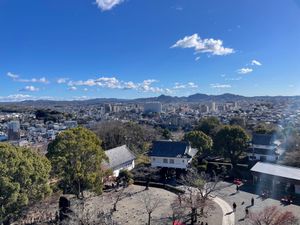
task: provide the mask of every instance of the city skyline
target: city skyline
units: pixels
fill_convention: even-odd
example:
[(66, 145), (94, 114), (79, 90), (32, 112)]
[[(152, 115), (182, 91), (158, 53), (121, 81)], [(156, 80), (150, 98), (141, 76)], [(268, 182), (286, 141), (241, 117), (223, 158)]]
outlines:
[(46, 99), (63, 100), (101, 98), (124, 98), (129, 99), (163, 95), (186, 96), (197, 93), (214, 94), (232, 93), (245, 96), (284, 95), (300, 95), (300, 66), (298, 62), (300, 55), (300, 46), (296, 43), (300, 36), (300, 4), (299, 0), (279, 1), (275, 4), (268, 0), (263, 2), (246, 0), (242, 2), (234, 0), (228, 2), (212, 1), (172, 1), (103, 0), (74, 2), (64, 1), (42, 1), (32, 0), (25, 2), (4, 0), (0, 2), (0, 25), (2, 32), (0, 39), (0, 101), (6, 101)]

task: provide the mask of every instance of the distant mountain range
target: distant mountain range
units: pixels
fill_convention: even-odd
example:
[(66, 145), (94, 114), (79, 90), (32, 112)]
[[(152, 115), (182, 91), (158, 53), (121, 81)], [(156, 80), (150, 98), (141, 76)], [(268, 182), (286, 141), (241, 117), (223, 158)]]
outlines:
[(218, 102), (228, 102), (252, 100), (262, 100), (260, 101), (272, 100), (276, 101), (281, 100), (290, 100), (294, 99), (300, 100), (300, 96), (261, 96), (247, 97), (240, 95), (238, 95), (227, 93), (219, 95), (210, 95), (198, 93), (185, 97), (181, 97), (171, 96), (161, 95), (157, 97), (147, 98), (143, 98), (135, 99), (135, 101), (141, 102), (154, 101), (158, 101), (164, 103), (170, 103), (183, 102), (192, 103), (211, 102), (213, 101)]
[(163, 103), (196, 103), (213, 102), (211, 101), (220, 102), (249, 101), (251, 100), (256, 101), (269, 101), (300, 100), (300, 96), (262, 96), (248, 97), (227, 93), (219, 95), (210, 95), (198, 93), (186, 97), (182, 97), (162, 95), (154, 97), (131, 99), (104, 98), (99, 98), (84, 100), (61, 101), (49, 100), (28, 100), (20, 102), (0, 103), (1, 104), (27, 105), (37, 106), (50, 105), (72, 105), (74, 104), (89, 105), (105, 103), (141, 103), (157, 101)]
[(246, 97), (239, 95), (230, 94), (228, 93), (220, 95), (209, 95), (197, 93), (186, 97), (181, 97), (161, 95), (157, 97), (149, 98), (144, 98), (136, 99), (136, 101), (146, 102), (149, 101), (158, 101), (163, 103), (182, 102), (193, 103), (202, 102), (217, 101), (215, 102), (234, 101), (238, 101), (246, 99), (248, 97)]

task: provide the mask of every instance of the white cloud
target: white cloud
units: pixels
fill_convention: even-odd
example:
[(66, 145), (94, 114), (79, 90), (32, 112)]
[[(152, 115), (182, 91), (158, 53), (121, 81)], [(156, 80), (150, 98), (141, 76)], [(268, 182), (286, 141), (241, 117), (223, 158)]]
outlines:
[(175, 6), (174, 8), (176, 9), (174, 10), (181, 11), (183, 10), (183, 7), (179, 6)]
[[(186, 36), (182, 39), (178, 40), (175, 44), (170, 47), (173, 48), (193, 48), (195, 52), (195, 54), (202, 53), (208, 53), (213, 55), (217, 55), (221, 56), (222, 55), (226, 55), (234, 53), (234, 49), (230, 48), (227, 48), (223, 46), (223, 41), (221, 40), (216, 40), (211, 38), (209, 39), (201, 39), (201, 38), (198, 34), (194, 34), (190, 36)], [(197, 56), (196, 60), (200, 59)]]
[(83, 81), (82, 80), (76, 81), (69, 81), (68, 84), (70, 86), (96, 86), (110, 88), (114, 88), (112, 89), (118, 88), (122, 88), (121, 85), (120, 81), (116, 78), (114, 77), (99, 77), (101, 78), (94, 79), (90, 79)]
[(225, 88), (229, 88), (233, 87), (229, 84), (221, 84), (218, 83), (214, 84), (210, 84), (211, 88), (216, 88), (221, 89)]
[(242, 79), (241, 75), (240, 77), (226, 78), (224, 79), (227, 81), (238, 81)]
[(7, 100), (7, 102), (11, 101), (15, 102), (16, 101), (21, 101), (28, 100), (32, 98), (33, 97), (29, 95), (19, 94), (13, 94), (15, 95), (4, 96), (0, 96), (0, 101), (2, 102), (6, 102)]
[(35, 82), (45, 83), (49, 83), (49, 81), (44, 77), (43, 77), (39, 79), (34, 79), (37, 81)]
[(19, 78), (19, 75), (11, 73), (12, 72), (8, 72), (7, 75), (8, 76), (13, 79), (15, 79)]
[(167, 88), (163, 91), (167, 94), (173, 94), (175, 92), (171, 89)]
[(198, 88), (198, 85), (193, 82), (188, 82), (188, 87), (193, 88)]
[(39, 91), (39, 88), (35, 87), (31, 85), (29, 86), (27, 86), (21, 89), (20, 90), (20, 91), (24, 91), (33, 92)]
[(146, 80), (145, 80), (141, 83), (137, 84), (137, 90), (144, 92), (162, 93), (164, 92), (164, 89), (157, 87), (152, 86), (153, 82), (154, 83), (159, 81), (152, 79), (148, 79)]
[(71, 91), (76, 91), (77, 89), (77, 87), (73, 86), (72, 86), (67, 89)]
[(75, 90), (76, 85), (77, 86), (83, 86), (107, 88), (112, 89), (135, 90), (141, 92), (164, 93), (170, 94), (171, 93), (178, 89), (193, 89), (198, 88), (198, 85), (193, 82), (189, 82), (180, 84), (181, 83), (177, 83), (172, 87), (167, 88), (169, 87), (164, 88), (155, 86), (154, 84), (159, 82), (158, 80), (152, 79), (148, 79), (141, 81), (143, 82), (123, 81), (119, 80), (115, 77), (99, 77), (101, 78), (74, 81), (70, 80), (67, 84), (69, 86), (69, 90)]
[(261, 66), (263, 64), (258, 61), (254, 59), (251, 61), (251, 65)]
[(110, 10), (114, 7), (123, 2), (125, 1), (123, 0), (96, 0), (96, 3), (101, 10), (104, 11)]
[(176, 82), (173, 88), (174, 90), (179, 89), (183, 89), (194, 88), (198, 88), (198, 85), (193, 82), (189, 82), (184, 84), (185, 83), (180, 83)]
[(78, 81), (69, 81), (68, 84), (70, 86), (94, 86), (98, 84), (94, 81), (96, 80), (90, 79), (89, 79), (85, 81), (80, 80)]
[(36, 78), (26, 79), (16, 79), (14, 80), (18, 82), (29, 83), (42, 83), (46, 84), (50, 82), (44, 77), (40, 78)]
[(96, 79), (97, 84), (102, 87), (106, 87), (115, 89), (116, 88), (121, 88), (120, 83), (120, 82), (117, 78), (113, 77), (103, 77)]
[(50, 82), (44, 77), (38, 78), (24, 79), (20, 78), (20, 76), (16, 74), (14, 74), (10, 72), (8, 72), (7, 75), (8, 76), (14, 80), (12, 81), (27, 83), (43, 83), (45, 84)]
[(67, 100), (83, 100), (91, 98), (93, 98), (94, 97), (80, 96), (74, 96), (70, 98), (55, 97), (51, 96), (36, 96), (25, 94), (11, 94), (13, 95), (4, 96), (0, 96), (0, 102), (18, 102), (28, 100), (34, 100), (32, 101), (41, 100), (56, 100), (60, 101)]
[(58, 78), (56, 82), (59, 84), (64, 84), (65, 83), (70, 79), (66, 78), (59, 78), (59, 80)]
[(175, 87), (174, 85), (173, 89), (182, 89), (186, 88), (186, 85), (178, 83), (175, 83)]
[(78, 100), (78, 101), (90, 99), (89, 98), (88, 96), (76, 96), (71, 99), (73, 100)]
[(158, 81), (151, 79), (145, 80), (141, 83), (135, 83), (131, 81), (126, 82), (122, 81), (119, 81), (117, 78), (113, 77), (99, 77), (101, 78), (93, 79), (89, 79), (84, 81), (80, 80), (78, 81), (69, 81), (68, 84), (70, 86), (96, 86), (105, 88), (116, 89), (134, 89), (142, 91), (149, 91), (156, 92), (158, 89), (151, 86), (154, 83)]
[(135, 82), (130, 81), (129, 82), (125, 82), (124, 85), (124, 89), (136, 89), (137, 88), (137, 84), (133, 83)]
[(237, 71), (239, 74), (247, 74), (253, 72), (253, 69), (251, 68), (242, 68)]

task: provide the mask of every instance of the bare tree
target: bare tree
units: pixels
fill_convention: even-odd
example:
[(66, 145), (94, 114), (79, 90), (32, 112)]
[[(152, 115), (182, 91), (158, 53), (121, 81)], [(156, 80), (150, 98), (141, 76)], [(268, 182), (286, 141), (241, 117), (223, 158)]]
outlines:
[(201, 173), (196, 172), (198, 171), (193, 170), (189, 170), (189, 171), (186, 176), (183, 177), (183, 180), (186, 187), (191, 187), (198, 190), (199, 193), (202, 199), (207, 200), (209, 196), (209, 195), (221, 188), (218, 185), (219, 181), (219, 177), (215, 174), (212, 176), (203, 172)]
[(296, 217), (292, 212), (288, 211), (283, 212), (280, 210), (275, 206), (271, 206), (269, 207), (265, 207), (262, 211), (250, 213), (249, 218), (251, 225), (299, 225), (298, 221), (299, 221)]
[[(174, 201), (171, 206), (173, 211), (173, 220), (180, 220), (185, 223), (188, 221), (190, 221), (192, 225), (196, 223), (198, 219), (198, 216), (206, 216), (207, 212), (213, 210), (214, 208), (212, 201), (204, 199), (201, 195), (199, 191), (196, 189), (191, 187), (187, 187), (185, 192), (184, 194), (178, 195), (178, 198), (174, 200)], [(200, 209), (200, 212), (197, 211)]]
[(141, 201), (143, 204), (148, 215), (148, 223), (146, 224), (150, 225), (151, 223), (151, 218), (152, 214), (157, 208), (160, 205), (161, 201), (160, 199), (153, 195), (148, 191), (144, 191), (141, 195)]
[(113, 206), (112, 212), (118, 211), (117, 210), (117, 206), (118, 202), (122, 200), (123, 198), (127, 197), (127, 193), (125, 191), (125, 187), (126, 186), (122, 187), (119, 191), (117, 187), (115, 190), (116, 191), (111, 192), (111, 197), (113, 200), (114, 201)]
[(175, 199), (172, 204), (171, 202), (172, 215), (173, 223), (175, 220), (179, 220), (186, 221), (186, 214), (185, 210), (186, 211), (182, 206), (182, 194), (178, 194), (176, 199)]
[(68, 215), (68, 219), (65, 220), (58, 224), (65, 225), (118, 225), (118, 223), (117, 222), (113, 220), (111, 211), (105, 211), (94, 208), (93, 209), (87, 208), (89, 209), (84, 208), (80, 209), (79, 209), (74, 212), (73, 212)]
[[(205, 173), (198, 174), (196, 170), (190, 170), (187, 174), (183, 179), (185, 186), (185, 191), (186, 191), (184, 195), (180, 196), (180, 204), (183, 208), (190, 209), (190, 219), (192, 225), (197, 221), (198, 216), (205, 216), (205, 209), (214, 209), (212, 202), (209, 200), (209, 196), (214, 192), (219, 189), (218, 182), (219, 184), (219, 178), (215, 175), (211, 176)], [(200, 212), (197, 210), (200, 209)]]

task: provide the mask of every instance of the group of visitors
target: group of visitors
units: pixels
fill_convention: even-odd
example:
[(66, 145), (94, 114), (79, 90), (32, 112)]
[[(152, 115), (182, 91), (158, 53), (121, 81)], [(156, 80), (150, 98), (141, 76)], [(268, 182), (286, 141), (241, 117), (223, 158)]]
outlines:
[[(248, 210), (249, 206), (248, 205), (245, 209), (245, 218), (247, 218), (249, 214), (249, 208)], [(237, 206), (237, 205), (234, 201), (232, 207), (233, 205), (233, 212), (236, 212)], [(254, 198), (252, 197), (250, 201), (251, 202), (251, 206), (254, 206)]]
[(287, 205), (288, 204), (292, 204), (293, 202), (292, 196), (285, 196), (281, 198), (281, 203)]

